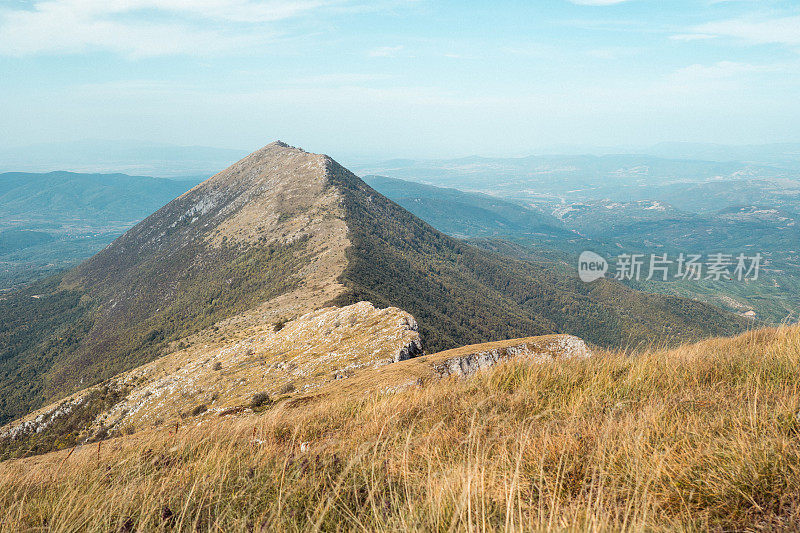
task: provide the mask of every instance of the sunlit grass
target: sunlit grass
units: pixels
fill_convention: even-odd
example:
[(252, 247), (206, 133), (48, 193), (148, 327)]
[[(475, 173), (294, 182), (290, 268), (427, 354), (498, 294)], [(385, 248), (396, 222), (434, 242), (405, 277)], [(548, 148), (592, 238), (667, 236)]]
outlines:
[(279, 407), (240, 421), (205, 421), (202, 425), (149, 431), (79, 449), (0, 464), (0, 529), (6, 532), (42, 528), (54, 531), (95, 530), (252, 530), (263, 531), (348, 530), (462, 531), (564, 529), (631, 530), (725, 530), (790, 528), (800, 520), (800, 392), (800, 333), (795, 327), (753, 332), (734, 339), (713, 340), (673, 350), (633, 355), (606, 353), (593, 358), (545, 364), (508, 363), (464, 381), (448, 380), (392, 395), (349, 395), (297, 408)]

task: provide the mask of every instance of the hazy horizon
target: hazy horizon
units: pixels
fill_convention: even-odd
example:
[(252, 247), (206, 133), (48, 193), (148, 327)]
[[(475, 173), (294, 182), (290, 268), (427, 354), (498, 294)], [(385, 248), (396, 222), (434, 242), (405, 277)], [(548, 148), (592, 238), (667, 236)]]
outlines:
[(800, 7), (789, 1), (682, 1), (665, 4), (649, 0), (555, 0), (529, 3), (503, 2), (493, 4), (390, 0), (366, 3), (359, 0), (284, 1), (212, 0), (202, 2), (150, 1), (31, 0), (7, 2), (0, 9), (0, 107), (4, 118), (0, 144), (7, 147), (83, 139), (137, 139), (187, 146), (215, 146), (251, 150), (275, 139), (347, 159), (370, 157), (448, 158), (474, 154), (498, 156), (520, 155), (558, 146), (646, 146), (668, 141), (737, 144), (800, 142), (800, 101)]
[[(265, 145), (236, 148), (214, 146), (182, 145), (130, 139), (82, 139), (67, 142), (43, 143), (0, 149), (0, 172), (44, 172), (59, 171), (101, 173), (119, 173), (160, 177), (193, 179), (210, 175)], [(434, 157), (418, 157), (413, 154), (393, 153), (362, 154), (344, 151), (313, 150), (301, 144), (297, 147), (310, 151), (325, 153), (346, 166), (362, 169), (394, 160), (445, 161), (473, 157), (510, 160), (532, 157), (613, 156), (638, 156), (664, 159), (706, 161), (755, 162), (770, 165), (789, 161), (794, 169), (800, 159), (800, 143), (775, 143), (759, 145), (731, 145), (708, 143), (692, 143), (675, 141), (643, 146), (574, 146), (566, 145), (534, 148), (518, 152), (484, 152), (442, 153)]]

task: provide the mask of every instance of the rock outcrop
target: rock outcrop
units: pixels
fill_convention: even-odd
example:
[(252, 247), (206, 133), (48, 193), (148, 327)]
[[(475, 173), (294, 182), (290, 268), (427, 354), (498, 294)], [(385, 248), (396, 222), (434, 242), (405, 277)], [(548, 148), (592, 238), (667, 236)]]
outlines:
[(353, 378), (336, 386), (326, 385), (315, 392), (314, 398), (324, 402), (327, 397), (338, 397), (342, 395), (360, 395), (374, 393), (395, 393), (411, 387), (432, 383), (449, 377), (464, 378), (505, 361), (527, 361), (537, 364), (555, 363), (566, 359), (584, 359), (592, 356), (592, 352), (583, 340), (575, 336), (562, 334), (539, 336), (514, 339), (471, 345), (417, 357), (379, 368), (364, 368), (359, 370)]
[(467, 377), (505, 360), (522, 358), (539, 363), (572, 358), (585, 358), (591, 356), (590, 351), (583, 340), (577, 337), (569, 335), (554, 335), (537, 338), (527, 339), (517, 339), (469, 346), (443, 352), (436, 354), (436, 358), (445, 360), (433, 364), (434, 371), (441, 377)]

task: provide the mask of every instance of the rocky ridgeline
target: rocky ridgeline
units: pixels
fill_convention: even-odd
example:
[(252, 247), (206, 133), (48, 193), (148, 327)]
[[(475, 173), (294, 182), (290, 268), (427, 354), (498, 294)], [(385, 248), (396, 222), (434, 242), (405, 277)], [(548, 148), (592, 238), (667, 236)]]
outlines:
[[(168, 424), (200, 424), (223, 416), (252, 412), (275, 402), (316, 399), (323, 402), (330, 395), (364, 394), (373, 391), (395, 393), (412, 386), (448, 377), (467, 377), (501, 362), (514, 359), (543, 363), (565, 359), (590, 357), (591, 353), (582, 339), (568, 335), (547, 335), (472, 345), (424, 356), (416, 321), (412, 315), (398, 308), (377, 309), (368, 301), (343, 307), (329, 307), (310, 312), (290, 321), (275, 323), (274, 330), (227, 342), (189, 347), (166, 356), (83, 391), (5, 427), (0, 433), (0, 452), (7, 453), (17, 441), (20, 448), (34, 448), (38, 453), (64, 446), (63, 434), (75, 435), (68, 445), (84, 443), (149, 427)], [(41, 445), (42, 440), (61, 444), (51, 447)]]
[[(416, 320), (409, 314), (397, 308), (376, 309), (370, 302), (360, 302), (349, 306), (322, 308), (275, 327), (277, 331), (242, 339), (220, 347), (202, 346), (176, 352), (74, 395), (58, 404), (44, 408), (4, 428), (0, 437), (16, 439), (48, 431), (59, 432), (59, 420), (69, 419), (75, 428), (74, 406), (83, 406), (90, 412), (92, 399), (99, 398), (105, 402), (99, 415), (82, 421), (81, 434), (84, 441), (100, 433), (111, 434), (164, 423), (178, 417), (205, 417), (247, 409), (256, 393), (275, 399), (312, 391), (327, 383), (350, 377), (358, 369), (375, 368), (423, 354)], [(112, 405), (108, 405), (109, 391), (115, 396)]]
[[(305, 315), (287, 325), (281, 340), (301, 348), (306, 352), (315, 352), (319, 347), (319, 335), (323, 335), (323, 342), (333, 349), (328, 355), (328, 359), (345, 360), (351, 356), (351, 352), (356, 349), (369, 354), (370, 365), (375, 366), (404, 360), (422, 354), (422, 345), (419, 337), (417, 322), (411, 315), (399, 309), (392, 307), (378, 311), (370, 302), (360, 302), (343, 308), (330, 307), (318, 310)], [(351, 346), (352, 339), (359, 339), (359, 346)], [(335, 348), (341, 345), (345, 350)]]
[(55, 406), (38, 413), (35, 417), (26, 419), (19, 423), (5, 428), (0, 434), (0, 438), (7, 438), (16, 439), (24, 435), (41, 433), (71, 414), (76, 408), (81, 406), (88, 401), (88, 395), (82, 395), (63, 402)]

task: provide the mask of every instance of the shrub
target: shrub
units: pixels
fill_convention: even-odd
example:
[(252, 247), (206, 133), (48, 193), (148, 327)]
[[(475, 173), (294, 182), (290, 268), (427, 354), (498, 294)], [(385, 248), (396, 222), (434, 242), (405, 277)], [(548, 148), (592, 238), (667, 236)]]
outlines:
[(291, 382), (284, 385), (280, 388), (280, 394), (288, 394), (296, 391), (297, 390), (295, 384)]
[(264, 407), (271, 403), (271, 399), (268, 393), (264, 392), (260, 392), (253, 395), (250, 405), (253, 409)]
[(109, 435), (108, 429), (103, 425), (100, 425), (93, 438), (93, 441), (101, 441), (107, 439)]

